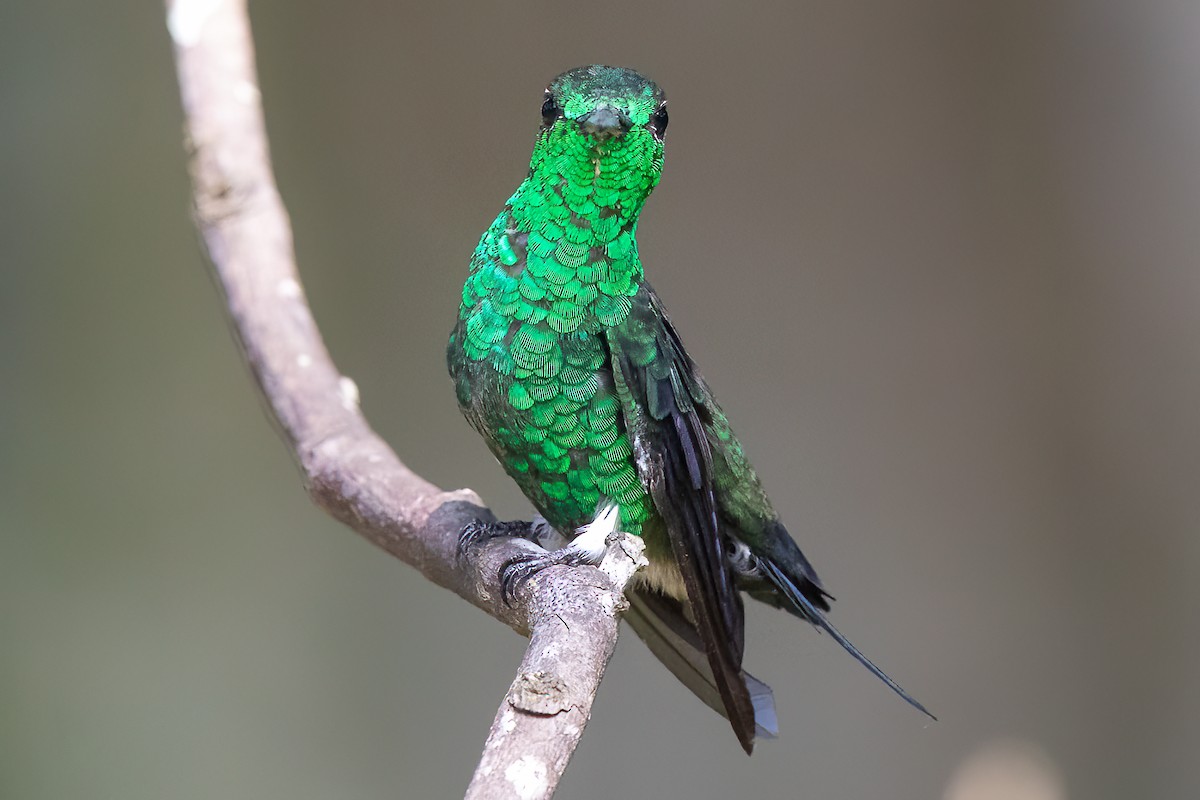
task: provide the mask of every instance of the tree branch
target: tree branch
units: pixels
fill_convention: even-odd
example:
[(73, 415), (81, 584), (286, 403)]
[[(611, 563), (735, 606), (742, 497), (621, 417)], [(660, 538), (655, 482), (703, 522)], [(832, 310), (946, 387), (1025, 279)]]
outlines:
[(297, 460), (309, 494), (320, 507), (375, 544), (531, 639), (522, 667), (498, 713), (467, 796), (529, 800), (551, 796), (587, 721), (596, 689), (615, 644), (623, 587), (642, 562), (640, 540), (625, 535), (611, 543), (600, 569), (552, 567), (524, 586), (512, 608), (501, 602), (499, 567), (532, 545), (520, 539), (499, 539), (479, 549), (464, 561), (457, 558), (457, 537), (467, 523), (495, 518), (471, 490), (445, 492), (409, 470), (371, 429), (358, 408), (357, 387), (334, 366), (307, 304), (296, 267), (290, 225), (272, 174), (245, 0), (166, 0), (185, 118), (196, 221), (228, 310), (231, 325), (271, 414)]

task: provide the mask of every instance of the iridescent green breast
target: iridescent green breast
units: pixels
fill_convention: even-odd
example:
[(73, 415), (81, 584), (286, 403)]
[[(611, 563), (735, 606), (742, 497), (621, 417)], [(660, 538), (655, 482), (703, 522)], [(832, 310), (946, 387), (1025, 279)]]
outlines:
[[(621, 243), (612, 247), (576, 246), (564, 235), (556, 242), (522, 224), (507, 210), (484, 234), (472, 260), (472, 273), (464, 288), (459, 320), (450, 342), (448, 361), (462, 411), (483, 436), (505, 469), (551, 524), (567, 533), (590, 521), (602, 499), (619, 502), (624, 529), (637, 534), (650, 513), (650, 504), (637, 473), (614, 387), (603, 331), (626, 320), (640, 274), (634, 245)], [(617, 227), (611, 242), (619, 242), (621, 231)]]

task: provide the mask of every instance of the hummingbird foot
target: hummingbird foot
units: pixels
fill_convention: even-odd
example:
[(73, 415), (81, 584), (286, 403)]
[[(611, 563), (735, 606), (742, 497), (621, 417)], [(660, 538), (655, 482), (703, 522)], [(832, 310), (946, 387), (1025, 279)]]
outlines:
[(500, 574), (503, 601), (511, 608), (517, 593), (526, 582), (545, 569), (553, 566), (564, 565), (568, 566), (593, 565), (599, 562), (589, 552), (572, 545), (559, 550), (518, 556), (508, 561), (501, 567)]
[(600, 505), (592, 522), (579, 528), (576, 535), (569, 545), (554, 551), (528, 554), (515, 557), (504, 564), (500, 571), (502, 593), (505, 604), (511, 606), (516, 594), (523, 585), (536, 574), (551, 566), (562, 565), (573, 566), (598, 564), (603, 558), (609, 537), (613, 536), (619, 529), (619, 507), (614, 501)]
[(502, 537), (512, 537), (521, 538), (536, 542), (538, 535), (536, 526), (524, 521), (505, 521), (483, 522), (478, 520), (466, 525), (460, 534), (457, 549), (457, 556), (459, 560), (464, 559), (469, 551), (495, 538)]

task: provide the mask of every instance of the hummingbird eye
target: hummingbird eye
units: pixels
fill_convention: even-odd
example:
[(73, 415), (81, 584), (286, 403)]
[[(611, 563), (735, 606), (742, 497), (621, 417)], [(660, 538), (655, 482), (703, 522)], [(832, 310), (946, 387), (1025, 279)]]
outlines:
[(669, 119), (667, 109), (665, 103), (659, 106), (649, 120), (648, 126), (656, 138), (661, 141), (665, 133)]
[(541, 110), (543, 127), (550, 128), (555, 123), (562, 113), (553, 94), (547, 91), (545, 97)]

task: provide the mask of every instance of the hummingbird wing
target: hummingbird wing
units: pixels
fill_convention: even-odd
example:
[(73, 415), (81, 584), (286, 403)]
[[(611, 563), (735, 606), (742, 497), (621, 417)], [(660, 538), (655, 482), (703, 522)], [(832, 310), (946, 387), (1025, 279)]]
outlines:
[(683, 578), (692, 618), (710, 668), (712, 680), (731, 724), (747, 754), (752, 750), (756, 725), (753, 701), (741, 666), (744, 647), (744, 610), (722, 531), (715, 489), (713, 455), (706, 430), (709, 413), (706, 392), (664, 315), (660, 302), (648, 285), (643, 285), (634, 299), (627, 320), (607, 332), (615, 383), (631, 438), (638, 471), (665, 525), (673, 556)]
[(664, 664), (711, 706), (714, 686), (742, 746), (750, 752), (756, 727), (755, 706), (759, 708), (757, 726), (769, 730), (775, 726), (768, 687), (742, 671), (744, 615), (739, 589), (747, 590), (754, 598), (789, 611), (830, 634), (833, 639), (909, 704), (933, 718), (932, 714), (872, 662), (827, 620), (829, 598), (810, 563), (779, 521), (726, 420), (666, 316), (660, 301), (648, 284), (642, 284), (625, 322), (607, 332), (615, 383), (630, 434), (639, 473), (664, 523), (671, 548), (685, 585), (690, 615), (710, 669), (697, 669), (698, 659), (687, 657), (688, 637), (663, 635), (679, 625), (662, 620), (661, 605), (637, 608), (631, 623)]

